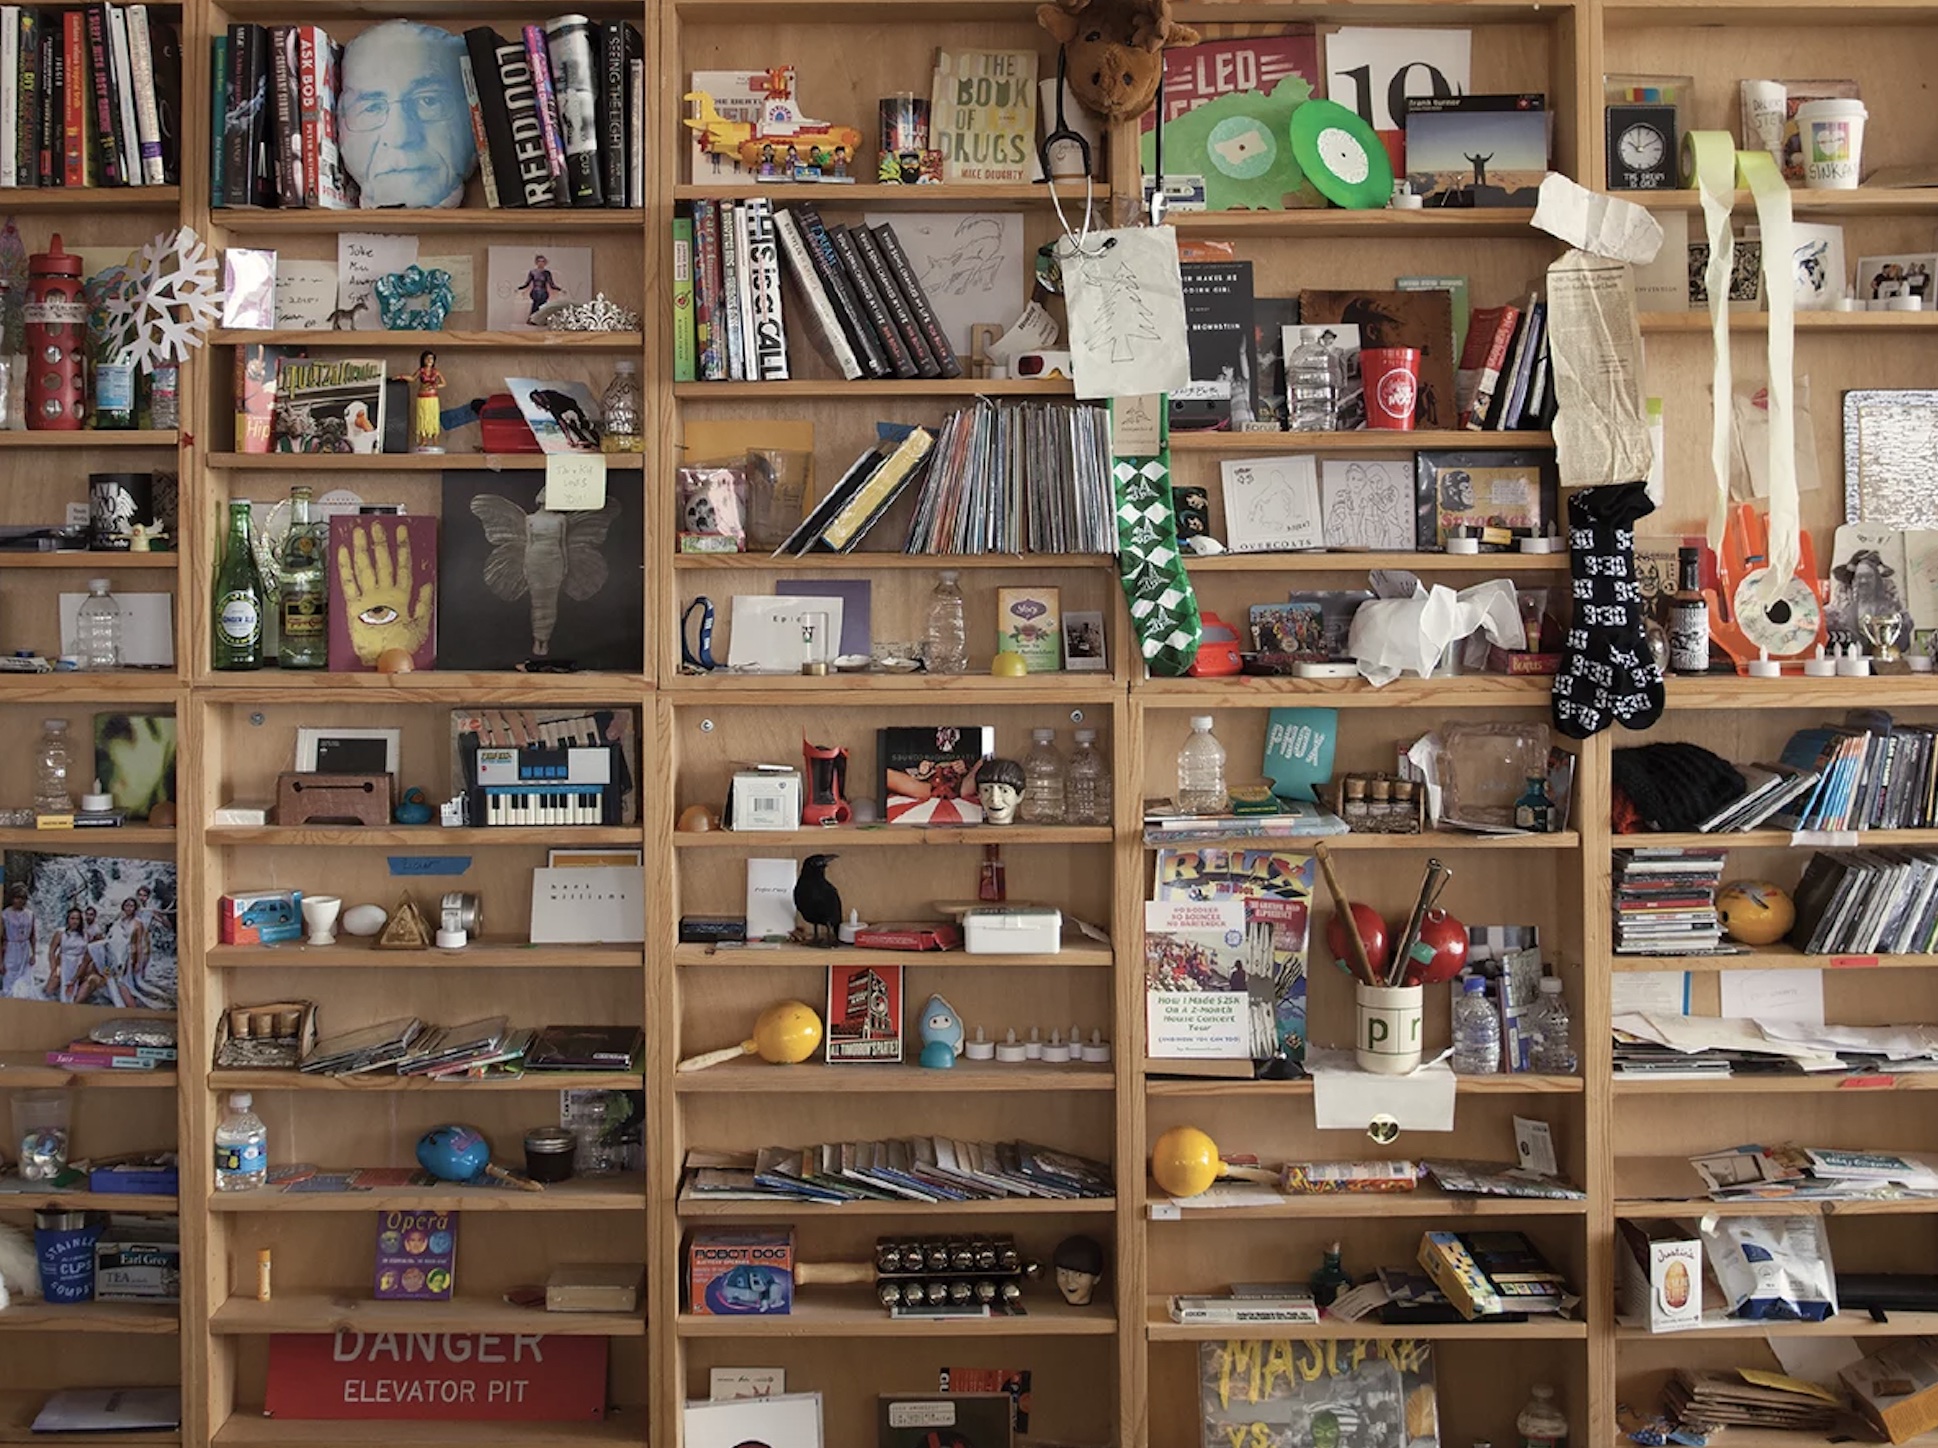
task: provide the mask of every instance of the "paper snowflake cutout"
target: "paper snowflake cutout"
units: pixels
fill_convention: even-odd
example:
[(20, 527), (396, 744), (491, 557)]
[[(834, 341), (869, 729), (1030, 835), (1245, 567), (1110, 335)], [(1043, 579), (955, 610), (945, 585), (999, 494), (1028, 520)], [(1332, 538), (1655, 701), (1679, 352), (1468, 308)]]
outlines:
[(116, 331), (124, 335), (138, 367), (151, 372), (156, 366), (185, 361), (191, 348), (202, 346), (206, 333), (217, 323), (224, 298), (214, 254), (189, 226), (158, 235), (142, 248), (139, 282), (110, 305)]

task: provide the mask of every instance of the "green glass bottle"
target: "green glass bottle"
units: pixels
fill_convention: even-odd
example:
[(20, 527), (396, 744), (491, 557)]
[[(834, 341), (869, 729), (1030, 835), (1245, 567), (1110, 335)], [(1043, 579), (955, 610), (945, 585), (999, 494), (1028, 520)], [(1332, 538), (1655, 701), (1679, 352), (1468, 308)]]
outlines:
[(255, 670), (261, 666), (264, 596), (251, 545), (251, 504), (246, 501), (232, 501), (226, 548), (217, 570), (213, 593), (212, 664), (217, 671)]
[(328, 666), (327, 589), (324, 571), (326, 524), (311, 515), (311, 488), (299, 485), (291, 488), (289, 526), (280, 552), (278, 617), (280, 630), (278, 662), (283, 669), (323, 669)]

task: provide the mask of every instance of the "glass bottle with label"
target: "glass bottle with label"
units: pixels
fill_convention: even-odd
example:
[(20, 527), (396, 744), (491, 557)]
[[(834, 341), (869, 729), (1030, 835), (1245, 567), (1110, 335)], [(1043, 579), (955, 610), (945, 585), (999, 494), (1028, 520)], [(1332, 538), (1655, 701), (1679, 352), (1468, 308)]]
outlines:
[(1709, 608), (1700, 586), (1701, 549), (1687, 545), (1678, 550), (1679, 585), (1669, 601), (1669, 650), (1671, 671), (1677, 674), (1691, 675), (1707, 673), (1709, 666)]
[(327, 524), (311, 515), (311, 488), (299, 485), (291, 488), (289, 525), (280, 552), (278, 613), (279, 633), (278, 664), (284, 669), (324, 669), (328, 665), (327, 594), (324, 564)]
[(212, 666), (219, 671), (255, 670), (261, 666), (264, 596), (251, 545), (251, 504), (247, 501), (232, 501), (229, 506), (229, 528), (224, 553), (217, 570), (213, 592)]

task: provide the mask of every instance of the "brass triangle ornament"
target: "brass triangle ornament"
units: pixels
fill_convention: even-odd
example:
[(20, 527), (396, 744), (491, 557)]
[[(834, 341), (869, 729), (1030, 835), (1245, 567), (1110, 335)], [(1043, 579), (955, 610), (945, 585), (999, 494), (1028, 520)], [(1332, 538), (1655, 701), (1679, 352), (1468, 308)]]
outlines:
[(407, 893), (400, 900), (375, 943), (375, 949), (426, 950), (431, 946), (431, 934), (418, 908)]

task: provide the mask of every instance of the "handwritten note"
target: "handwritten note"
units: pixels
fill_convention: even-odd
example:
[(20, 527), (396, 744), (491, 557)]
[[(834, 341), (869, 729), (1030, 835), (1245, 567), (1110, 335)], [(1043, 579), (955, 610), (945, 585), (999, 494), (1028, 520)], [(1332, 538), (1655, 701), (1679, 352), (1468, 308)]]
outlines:
[(1824, 1023), (1824, 996), (1821, 970), (1743, 970), (1722, 972), (1720, 979), (1720, 1015), (1726, 1019), (1762, 1019), (1820, 1025)]
[(891, 224), (952, 348), (965, 357), (970, 354), (971, 328), (978, 323), (1003, 325), (1013, 319), (1028, 294), (1026, 245), (1021, 213), (914, 213), (910, 214), (868, 214), (864, 220), (871, 229)]
[(606, 499), (606, 458), (600, 453), (552, 453), (546, 459), (545, 507), (549, 512), (596, 511), (604, 506)]
[(338, 277), (337, 306), (341, 309), (357, 308), (352, 322), (354, 330), (382, 330), (382, 321), (373, 288), (379, 278), (414, 264), (418, 257), (418, 240), (415, 236), (362, 233), (343, 233), (338, 238)]
[(338, 267), (332, 262), (279, 258), (275, 281), (275, 305), (279, 328), (294, 330), (321, 330), (330, 328), (330, 315), (338, 304)]
[(1183, 297), (1176, 236), (1169, 226), (1092, 232), (1080, 255), (1067, 240), (1058, 246), (1068, 308), (1070, 343), (1076, 395), (1084, 400), (1176, 391), (1190, 382)]

